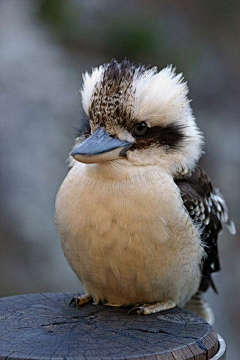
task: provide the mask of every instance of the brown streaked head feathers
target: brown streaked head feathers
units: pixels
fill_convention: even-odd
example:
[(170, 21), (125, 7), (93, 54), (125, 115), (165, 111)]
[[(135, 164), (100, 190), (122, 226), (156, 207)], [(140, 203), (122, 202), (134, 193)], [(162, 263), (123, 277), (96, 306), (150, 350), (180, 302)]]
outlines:
[(126, 60), (119, 64), (116, 60), (112, 60), (109, 64), (105, 65), (103, 71), (102, 80), (95, 85), (89, 104), (89, 120), (94, 128), (100, 126), (106, 127), (109, 123), (110, 126), (117, 126), (121, 125), (128, 127), (133, 121), (134, 92), (133, 83), (134, 76), (142, 74), (146, 70), (144, 66), (137, 67)]

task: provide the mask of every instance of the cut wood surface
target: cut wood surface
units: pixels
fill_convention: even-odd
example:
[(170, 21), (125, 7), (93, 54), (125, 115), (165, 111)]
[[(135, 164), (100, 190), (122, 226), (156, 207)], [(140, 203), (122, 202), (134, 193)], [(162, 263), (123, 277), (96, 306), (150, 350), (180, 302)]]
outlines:
[(120, 359), (124, 360), (131, 359), (167, 360), (186, 359), (209, 359), (216, 354), (218, 347), (217, 333), (201, 318), (185, 310), (177, 308), (147, 316), (139, 316), (135, 314), (126, 315), (129, 309), (112, 307), (101, 305), (86, 304), (79, 308), (69, 307), (69, 302), (74, 294), (68, 293), (41, 293), (6, 297), (0, 299), (0, 359), (82, 359), (86, 360), (95, 359), (109, 360), (114, 359)]

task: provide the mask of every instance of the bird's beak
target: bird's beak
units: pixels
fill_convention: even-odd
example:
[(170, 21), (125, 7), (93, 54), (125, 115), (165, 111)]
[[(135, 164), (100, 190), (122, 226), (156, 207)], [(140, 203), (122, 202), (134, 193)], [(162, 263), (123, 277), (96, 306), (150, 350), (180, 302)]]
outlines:
[(133, 142), (123, 141), (119, 140), (118, 138), (114, 138), (110, 136), (105, 132), (103, 128), (98, 128), (94, 133), (72, 151), (71, 154), (75, 160), (88, 164), (92, 163), (96, 163), (108, 161), (118, 159), (124, 157), (127, 149), (128, 149), (132, 146)]

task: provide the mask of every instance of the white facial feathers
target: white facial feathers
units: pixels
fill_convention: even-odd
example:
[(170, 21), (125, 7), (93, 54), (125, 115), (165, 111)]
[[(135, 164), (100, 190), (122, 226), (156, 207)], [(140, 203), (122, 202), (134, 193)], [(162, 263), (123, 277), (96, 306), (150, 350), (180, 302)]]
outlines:
[(88, 115), (88, 110), (90, 101), (95, 85), (100, 82), (103, 75), (104, 67), (102, 66), (97, 67), (99, 68), (94, 68), (92, 69), (92, 73), (90, 74), (86, 71), (84, 75), (83, 73), (83, 84), (82, 88), (80, 92), (82, 97), (82, 103), (84, 112)]
[(187, 97), (188, 91), (187, 84), (183, 81), (182, 74), (176, 75), (172, 67), (167, 67), (157, 73), (152, 71), (147, 72), (133, 81), (133, 85), (135, 93), (135, 117), (150, 122), (152, 126), (162, 125), (167, 125), (174, 122), (179, 122), (179, 118), (183, 115), (189, 115), (190, 106), (189, 105), (189, 101)]
[(186, 155), (191, 163), (197, 161), (202, 153), (201, 150), (203, 143), (203, 139), (202, 135), (198, 129), (190, 106), (190, 102), (187, 96), (189, 91), (187, 84), (184, 80), (182, 74), (176, 74), (172, 66), (168, 66), (157, 73), (152, 71), (148, 72), (144, 75), (135, 79), (133, 83), (135, 90), (135, 118), (145, 121), (151, 126), (166, 126), (171, 124), (175, 124), (181, 126), (183, 131), (186, 136), (186, 140), (188, 143), (188, 147), (186, 150)]

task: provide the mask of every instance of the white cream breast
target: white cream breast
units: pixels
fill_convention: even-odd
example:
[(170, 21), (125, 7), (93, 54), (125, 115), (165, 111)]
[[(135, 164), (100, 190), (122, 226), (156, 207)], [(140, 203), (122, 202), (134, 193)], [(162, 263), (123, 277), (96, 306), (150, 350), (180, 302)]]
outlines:
[(100, 300), (109, 302), (115, 305), (127, 305), (139, 302), (148, 302), (161, 301), (168, 297), (173, 298), (181, 307), (197, 291), (200, 279), (200, 272), (199, 267), (203, 254), (202, 248), (198, 231), (191, 221), (183, 206), (179, 191), (171, 176), (162, 172), (158, 166), (137, 166), (129, 165), (124, 161), (115, 161), (102, 164), (85, 165), (80, 163), (76, 163), (60, 187), (56, 202), (56, 208), (55, 217), (64, 252), (71, 266), (84, 285), (86, 291), (92, 295), (96, 302)]

